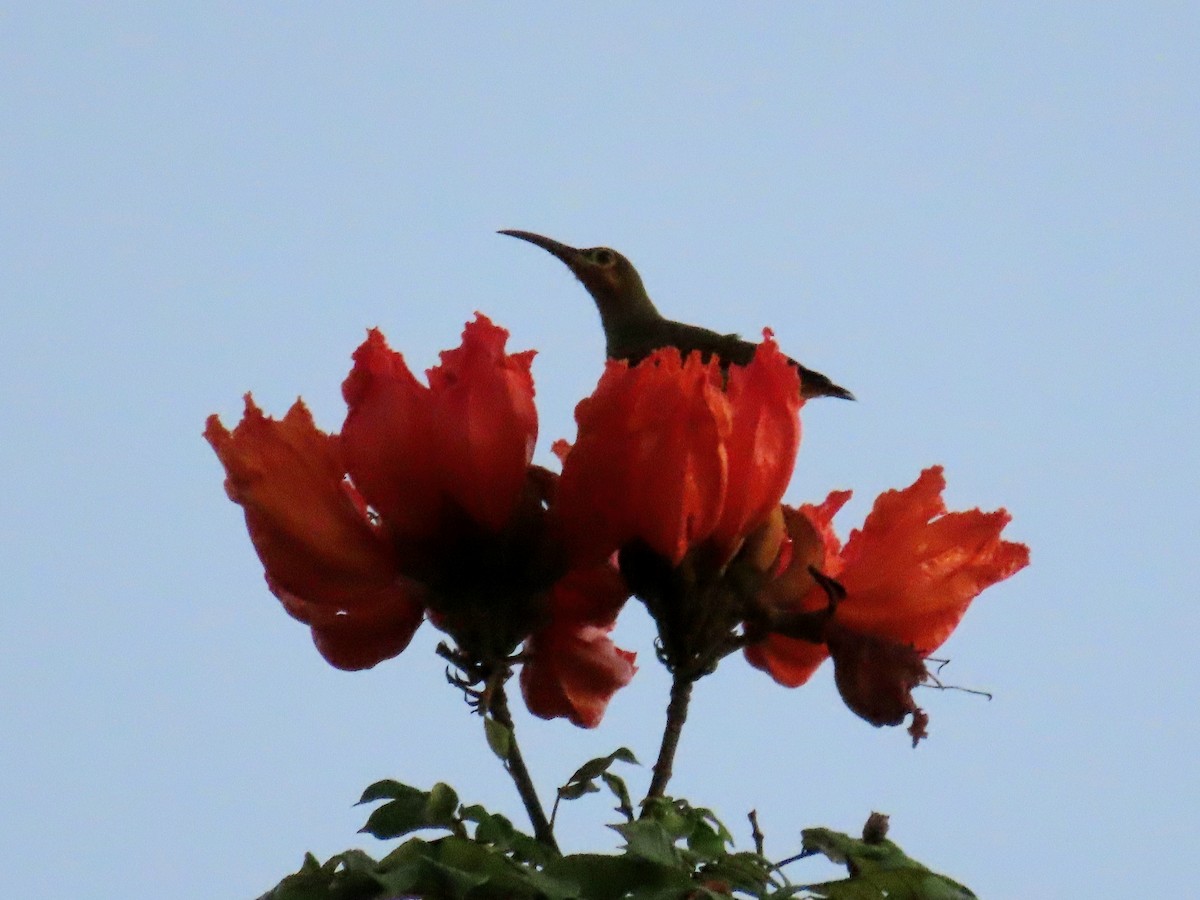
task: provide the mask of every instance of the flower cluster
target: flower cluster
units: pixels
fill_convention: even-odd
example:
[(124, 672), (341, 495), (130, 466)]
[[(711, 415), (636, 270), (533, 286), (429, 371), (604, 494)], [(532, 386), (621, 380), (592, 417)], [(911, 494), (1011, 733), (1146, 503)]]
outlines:
[(634, 674), (633, 655), (614, 646), (608, 634), (631, 591), (645, 603), (657, 625), (659, 656), (679, 680), (695, 681), (735, 649), (781, 684), (797, 687), (830, 657), (846, 705), (872, 724), (898, 724), (911, 714), (914, 741), (924, 735), (925, 718), (910, 693), (927, 675), (923, 660), (946, 640), (978, 593), (1028, 564), (1028, 548), (1001, 539), (1007, 512), (947, 512), (941, 468), (928, 468), (911, 487), (881, 494), (864, 524), (842, 545), (830, 522), (851, 494), (835, 491), (820, 505), (782, 506), (800, 443), (801, 375), (767, 333), (745, 367), (663, 348), (636, 365), (610, 360), (594, 394), (578, 403), (576, 442), (554, 446), (563, 463), (561, 477), (530, 463), (537, 431), (529, 353), (506, 354), (506, 333), (480, 315), (422, 385), (376, 330), (358, 350), (343, 390), (349, 411), (340, 434), (321, 433), (300, 401), (279, 422), (265, 417), (248, 397), (243, 421), (230, 433), (212, 416), (205, 434), (226, 468), (228, 495), (242, 506), (270, 588), (291, 615), (309, 625), (321, 655), (338, 668), (367, 668), (404, 650), (423, 617), (452, 637), (464, 666), (488, 675), (520, 662), (523, 693), (531, 711), (592, 727), (600, 720), (609, 699)]
[(526, 643), (522, 680), (530, 709), (543, 717), (565, 716), (581, 726), (597, 725), (612, 694), (632, 677), (634, 654), (616, 648), (607, 636), (628, 593), (607, 560), (570, 568), (547, 511), (557, 476), (530, 463), (538, 428), (530, 366), (533, 353), (506, 354), (507, 333), (481, 315), (464, 330), (462, 346), (444, 353), (423, 386), (375, 329), (354, 354), (354, 366), (342, 389), (349, 410), (340, 434), (321, 433), (301, 400), (278, 422), (265, 416), (247, 395), (243, 420), (230, 432), (212, 415), (204, 433), (226, 469), (226, 492), (243, 507), (250, 536), (266, 571), (267, 585), (293, 617), (310, 626), (317, 649), (333, 666), (345, 669), (365, 669), (402, 652), (425, 616), (454, 639), (463, 667), (486, 677), (499, 670), (522, 643)]
[(926, 717), (912, 699), (911, 689), (928, 677), (923, 660), (947, 639), (976, 595), (1028, 564), (1028, 547), (999, 539), (1008, 512), (947, 512), (941, 496), (945, 485), (940, 467), (927, 469), (912, 487), (880, 495), (864, 525), (842, 546), (832, 529), (831, 519), (850, 497), (850, 491), (832, 493), (821, 506), (781, 506), (800, 442), (798, 373), (766, 333), (751, 364), (723, 371), (718, 361), (661, 350), (636, 368), (611, 362), (594, 395), (578, 404), (578, 440), (565, 454), (559, 491), (563, 514), (589, 526), (578, 535), (567, 530), (568, 545), (577, 558), (590, 561), (619, 550), (622, 572), (658, 624), (660, 655), (670, 668), (694, 678), (709, 673), (723, 656), (741, 647), (749, 661), (788, 687), (803, 685), (825, 658), (833, 657), (836, 683), (848, 707), (874, 725), (896, 725), (911, 713), (913, 740), (923, 737)]

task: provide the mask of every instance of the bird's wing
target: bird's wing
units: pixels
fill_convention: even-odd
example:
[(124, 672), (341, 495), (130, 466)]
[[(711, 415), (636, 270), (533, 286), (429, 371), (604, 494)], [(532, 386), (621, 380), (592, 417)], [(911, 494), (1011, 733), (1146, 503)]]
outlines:
[(725, 363), (746, 364), (752, 359), (755, 346), (745, 341), (738, 334), (721, 334), (706, 328), (685, 323), (667, 321), (665, 332), (669, 339), (665, 343), (678, 348), (684, 356), (693, 351), (700, 351), (705, 358), (715, 354)]

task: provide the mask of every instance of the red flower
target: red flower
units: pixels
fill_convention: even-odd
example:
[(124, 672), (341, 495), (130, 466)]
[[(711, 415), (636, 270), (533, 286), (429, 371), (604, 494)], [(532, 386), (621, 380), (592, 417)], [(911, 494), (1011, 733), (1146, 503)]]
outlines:
[(636, 654), (616, 647), (608, 636), (629, 593), (618, 573), (609, 565), (605, 564), (588, 570), (578, 570), (560, 581), (553, 590), (549, 604), (551, 621), (532, 636), (525, 646), (526, 660), (521, 672), (521, 687), (529, 710), (542, 718), (567, 717), (576, 725), (591, 728), (598, 724), (613, 693), (633, 678)]
[(336, 439), (317, 430), (305, 405), (298, 400), (282, 421), (267, 419), (247, 394), (244, 417), (232, 434), (212, 415), (204, 432), (227, 471), (226, 489), (230, 499), (244, 507), (248, 531), (267, 572), (268, 584), (292, 616), (312, 626), (314, 641), (329, 663), (343, 669), (366, 668), (405, 649), (423, 616), (424, 604), (421, 589), (401, 577), (387, 539), (369, 518), (359, 497), (344, 480), (344, 468)]
[(730, 366), (728, 380), (716, 359), (704, 363), (697, 352), (684, 359), (672, 348), (657, 351), (636, 366), (610, 360), (595, 392), (576, 407), (578, 435), (564, 462), (556, 507), (574, 560), (598, 561), (636, 538), (676, 566), (691, 549), (709, 541), (723, 560), (732, 557), (748, 534), (765, 520), (779, 501), (791, 474), (800, 439), (798, 375), (768, 335), (748, 367)]
[(976, 596), (987, 587), (1008, 577), (1029, 564), (1028, 547), (999, 539), (1011, 516), (1004, 510), (947, 512), (942, 497), (945, 483), (941, 467), (931, 467), (908, 488), (883, 493), (860, 530), (854, 530), (843, 548), (831, 529), (831, 519), (850, 497), (849, 492), (832, 492), (823, 504), (787, 512), (788, 531), (793, 541), (793, 558), (786, 571), (762, 590), (758, 601), (782, 622), (791, 614), (817, 611), (828, 607), (828, 595), (807, 570), (810, 563), (839, 582), (847, 592), (824, 631), (824, 643), (817, 644), (776, 632), (746, 650), (748, 660), (788, 687), (802, 685), (828, 655), (834, 658), (836, 684), (850, 708), (874, 724), (896, 724), (909, 712), (918, 712), (908, 691), (926, 677), (922, 661), (948, 638)]
[(349, 474), (372, 506), (398, 535), (411, 536), (437, 532), (448, 503), (454, 503), (476, 522), (499, 532), (513, 513), (523, 487), (538, 432), (530, 367), (534, 351), (508, 355), (503, 350), (508, 334), (481, 315), (464, 330), (462, 347), (441, 353), (441, 365), (429, 370), (429, 388), (417, 383), (400, 354), (389, 349), (380, 331), (373, 329), (354, 355), (355, 366), (342, 387), (349, 410), (342, 434)]
[[(343, 669), (366, 669), (403, 651), (426, 613), (452, 635), (469, 660), (498, 664), (529, 638), (540, 715), (567, 715), (581, 724), (596, 725), (610, 695), (632, 677), (632, 655), (615, 648), (605, 636), (625, 597), (610, 566), (586, 575), (565, 571), (558, 539), (547, 527), (547, 504), (555, 476), (530, 464), (537, 428), (530, 364), (534, 353), (505, 354), (506, 333), (481, 315), (466, 326), (461, 347), (441, 354), (441, 364), (428, 372), (429, 387), (420, 384), (376, 329), (354, 354), (354, 366), (342, 388), (349, 410), (340, 436), (320, 432), (301, 401), (280, 422), (265, 417), (249, 398), (242, 421), (231, 433), (212, 415), (204, 432), (226, 469), (228, 496), (243, 506), (250, 535), (266, 571), (268, 585), (291, 615), (310, 626), (317, 648), (332, 665)], [(554, 705), (539, 699), (557, 688), (571, 701)]]

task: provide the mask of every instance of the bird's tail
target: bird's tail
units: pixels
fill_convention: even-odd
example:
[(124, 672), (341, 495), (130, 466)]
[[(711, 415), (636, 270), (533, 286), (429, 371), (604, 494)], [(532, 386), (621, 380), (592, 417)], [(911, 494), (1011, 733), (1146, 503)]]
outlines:
[(806, 399), (816, 397), (835, 397), (848, 400), (856, 400), (854, 394), (848, 390), (836, 384), (825, 375), (797, 364), (801, 379), (801, 393)]

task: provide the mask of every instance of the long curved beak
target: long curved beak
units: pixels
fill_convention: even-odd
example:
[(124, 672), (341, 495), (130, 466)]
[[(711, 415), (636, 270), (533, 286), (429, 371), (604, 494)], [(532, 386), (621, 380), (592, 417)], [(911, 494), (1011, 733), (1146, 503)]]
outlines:
[(518, 230), (500, 230), (498, 233), (526, 241), (544, 249), (575, 271), (582, 255), (580, 250), (550, 238), (530, 232)]

